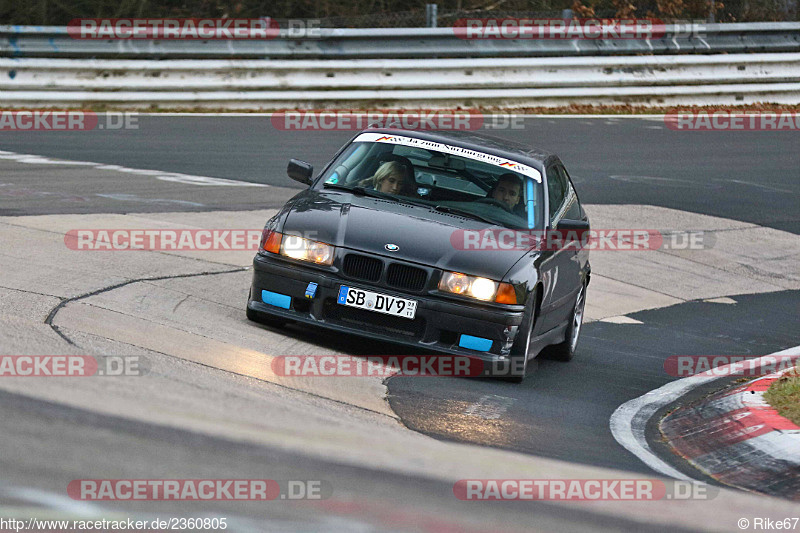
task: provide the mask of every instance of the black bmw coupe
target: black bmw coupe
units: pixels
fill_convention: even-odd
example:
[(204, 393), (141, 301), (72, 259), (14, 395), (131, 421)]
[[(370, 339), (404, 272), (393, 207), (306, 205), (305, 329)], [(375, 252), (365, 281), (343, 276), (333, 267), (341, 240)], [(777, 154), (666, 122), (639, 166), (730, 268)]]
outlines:
[(343, 146), (317, 177), (308, 163), (291, 159), (288, 176), (308, 186), (267, 222), (256, 258), (247, 309), (248, 319), (275, 326), (293, 321), (442, 353), (473, 356), (508, 369), (505, 377), (521, 382), (529, 361), (544, 349), (556, 359), (570, 360), (575, 352), (582, 323), (590, 269), (587, 248), (548, 238), (549, 232), (586, 231), (590, 225), (567, 172), (557, 156), (510, 141), (472, 132), (428, 132), (383, 128), (364, 130)]

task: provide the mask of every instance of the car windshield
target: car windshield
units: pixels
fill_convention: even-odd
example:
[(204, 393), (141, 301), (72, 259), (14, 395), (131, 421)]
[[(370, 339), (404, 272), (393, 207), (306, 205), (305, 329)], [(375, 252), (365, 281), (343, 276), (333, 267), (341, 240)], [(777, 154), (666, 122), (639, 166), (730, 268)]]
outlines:
[[(376, 142), (362, 139), (366, 134), (362, 134), (342, 152), (317, 182), (316, 187), (352, 190), (356, 194), (375, 196), (428, 206), (439, 211), (507, 227), (538, 229), (542, 227), (543, 209), (541, 177), (535, 169), (489, 155), (440, 144), (420, 141), (423, 146), (408, 145), (417, 139), (393, 136), (393, 142)], [(397, 139), (411, 140), (408, 144), (397, 143)], [(453, 154), (460, 151), (465, 153), (470, 157)]]

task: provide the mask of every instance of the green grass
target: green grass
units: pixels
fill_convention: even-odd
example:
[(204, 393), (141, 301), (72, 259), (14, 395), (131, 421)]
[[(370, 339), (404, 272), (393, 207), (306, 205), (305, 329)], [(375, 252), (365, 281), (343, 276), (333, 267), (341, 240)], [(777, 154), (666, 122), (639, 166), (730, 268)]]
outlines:
[(795, 424), (800, 425), (800, 363), (796, 368), (773, 383), (764, 395), (765, 400), (773, 407), (777, 410), (780, 415), (789, 419)]

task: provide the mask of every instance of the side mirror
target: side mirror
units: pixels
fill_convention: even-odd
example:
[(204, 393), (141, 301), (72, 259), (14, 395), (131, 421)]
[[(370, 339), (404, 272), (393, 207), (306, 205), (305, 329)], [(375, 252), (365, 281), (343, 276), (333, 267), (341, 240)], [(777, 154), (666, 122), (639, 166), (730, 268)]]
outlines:
[(579, 220), (562, 219), (558, 223), (555, 230), (562, 231), (588, 231), (590, 228), (590, 223), (587, 221)]
[(307, 162), (291, 158), (287, 168), (287, 175), (292, 179), (306, 185), (311, 185), (312, 181), (311, 179), (313, 174), (313, 166)]
[(555, 231), (558, 235), (558, 241), (560, 244), (559, 248), (566, 248), (576, 244), (580, 247), (585, 244), (590, 237), (589, 233), (590, 225), (588, 221), (580, 220), (562, 219), (557, 223)]

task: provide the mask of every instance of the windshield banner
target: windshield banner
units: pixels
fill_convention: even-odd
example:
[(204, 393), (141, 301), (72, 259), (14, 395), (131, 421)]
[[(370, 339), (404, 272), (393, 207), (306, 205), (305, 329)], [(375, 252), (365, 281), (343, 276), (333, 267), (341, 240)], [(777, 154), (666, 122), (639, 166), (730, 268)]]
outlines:
[(423, 139), (380, 133), (363, 133), (356, 138), (354, 142), (380, 142), (415, 147), (437, 151), (471, 159), (497, 166), (506, 170), (514, 171), (529, 177), (541, 184), (542, 177), (539, 171), (533, 168), (517, 162), (482, 152), (440, 143)]

